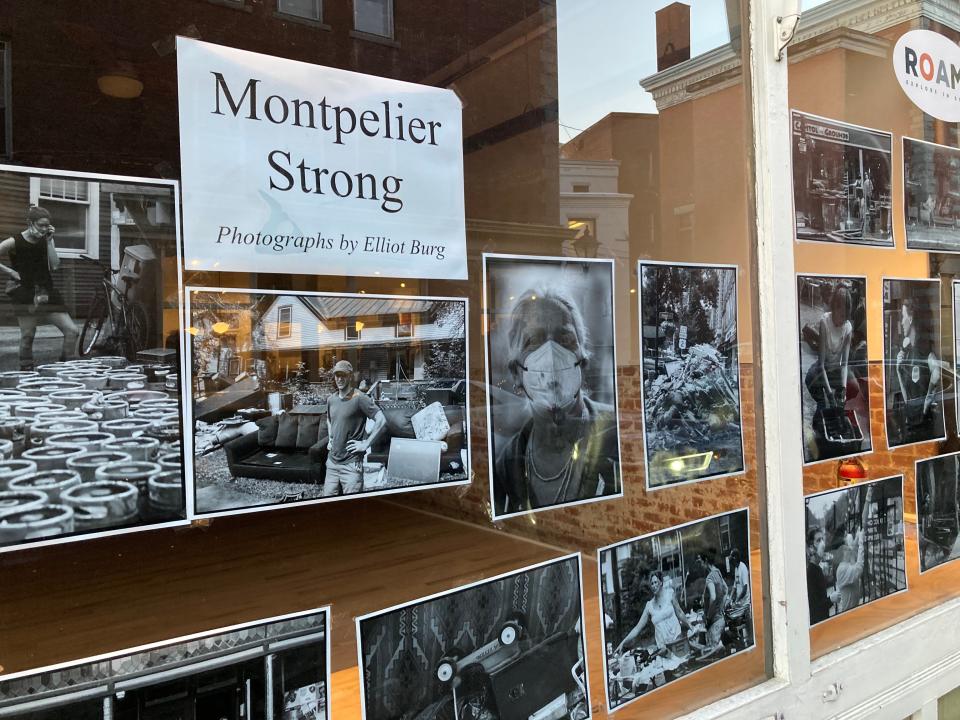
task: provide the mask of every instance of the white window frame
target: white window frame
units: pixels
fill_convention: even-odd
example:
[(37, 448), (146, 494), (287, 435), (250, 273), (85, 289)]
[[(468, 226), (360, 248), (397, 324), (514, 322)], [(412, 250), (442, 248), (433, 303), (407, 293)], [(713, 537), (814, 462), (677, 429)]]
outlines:
[(364, 35), (394, 40), (395, 36), (394, 7), (394, 0), (383, 0), (386, 5), (387, 17), (390, 31), (388, 35), (382, 35), (379, 33), (372, 33), (368, 30), (364, 30), (358, 27), (358, 18), (357, 3), (354, 1), (353, 10), (353, 30)]
[[(287, 339), (292, 337), (293, 315), (293, 305), (283, 305), (277, 307), (277, 339)], [(289, 314), (289, 319), (286, 321), (282, 320), (284, 312), (286, 310)], [(282, 333), (281, 329), (286, 322), (287, 333)]]
[[(801, 425), (800, 374), (796, 358), (796, 296), (778, 291), (783, 279), (795, 277), (791, 196), (781, 189), (791, 187), (787, 58), (775, 60), (779, 18), (789, 18), (801, 3), (788, 0), (750, 0), (748, 32), (751, 125), (753, 141), (753, 183), (755, 191), (756, 300), (759, 328), (759, 360), (762, 413), (764, 496), (765, 592), (768, 598), (764, 611), (770, 625), (766, 646), (774, 677), (754, 687), (708, 705), (684, 716), (689, 720), (812, 720), (835, 718), (846, 720), (938, 720), (937, 699), (960, 684), (960, 597), (952, 599), (854, 643), (812, 661), (806, 586), (806, 558), (801, 441), (797, 428)], [(844, 0), (852, 12), (867, 12), (878, 0)], [(919, 17), (921, 3), (917, 0), (911, 10)]]
[[(62, 258), (76, 258), (85, 255), (94, 259), (99, 259), (100, 235), (99, 237), (100, 191), (99, 183), (94, 181), (86, 181), (87, 189), (87, 202), (65, 200), (58, 198), (49, 198), (54, 201), (86, 205), (87, 211), (85, 233), (86, 246), (83, 250), (79, 250), (57, 246), (57, 253)], [(60, 178), (56, 176), (31, 176), (29, 189), (30, 201), (32, 205), (44, 206), (44, 198), (40, 196), (40, 183), (42, 178), (52, 180), (65, 179), (78, 182), (83, 182), (82, 178)], [(55, 214), (51, 219), (54, 226), (56, 226), (56, 219)]]

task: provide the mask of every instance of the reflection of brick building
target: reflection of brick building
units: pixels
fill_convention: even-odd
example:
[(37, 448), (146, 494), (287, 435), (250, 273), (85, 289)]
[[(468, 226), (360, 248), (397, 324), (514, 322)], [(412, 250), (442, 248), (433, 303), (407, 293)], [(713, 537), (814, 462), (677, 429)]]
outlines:
[[(0, 19), (0, 37), (10, 41), (11, 71), (12, 160), (27, 165), (153, 177), (178, 177), (179, 158), (175, 36), (180, 33), (206, 41), (291, 59), (452, 89), (463, 99), (464, 161), (469, 274), (480, 278), (480, 254), (485, 251), (557, 254), (570, 233), (559, 225), (557, 127), (557, 48), (554, 5), (536, 0), (493, 0), (478, 11), (470, 0), (441, 3), (393, 3), (392, 38), (354, 31), (353, 3), (323, 3), (320, 20), (306, 20), (278, 12), (280, 0), (172, 0), (162, 3), (112, 1), (85, 5), (81, 14), (73, 4), (16, 2)], [(101, 78), (129, 76), (143, 88), (132, 100), (108, 96), (97, 87)], [(468, 295), (480, 308), (479, 285), (432, 281), (420, 292), (438, 295)], [(313, 278), (298, 275), (289, 281), (295, 289), (317, 289)], [(364, 285), (370, 292), (394, 291), (396, 286), (370, 279)], [(213, 272), (198, 277), (203, 285), (224, 285)], [(473, 342), (475, 368), (482, 367), (482, 342)], [(349, 277), (334, 289), (358, 290), (358, 282)], [(470, 331), (479, 337), (479, 322), (471, 317)], [(278, 279), (264, 279), (261, 285), (273, 288)]]
[(20, 678), (0, 683), (0, 715), (6, 716), (8, 708), (38, 720), (95, 720), (115, 718), (281, 718), (298, 708), (320, 714), (293, 715), (289, 717), (323, 717), (326, 704), (326, 627), (324, 612), (208, 636)]
[[(13, 161), (46, 167), (152, 176), (175, 176), (179, 164), (175, 34), (186, 34), (211, 42), (302, 61), (455, 89), (464, 100), (468, 217), (555, 224), (556, 213), (556, 45), (552, 6), (533, 0), (503, 0), (485, 4), (482, 12), (470, 12), (468, 0), (446, 3), (402, 3), (394, 10), (392, 39), (355, 32), (351, 3), (323, 3), (323, 22), (306, 22), (278, 12), (277, 0), (175, 0), (163, 3), (104, 2), (85, 5), (82, 14), (68, 3), (12, 3), (0, 20), (0, 34), (11, 46)], [(117, 74), (132, 75), (143, 88), (132, 100), (112, 97), (98, 89), (98, 80)]]
[[(658, 129), (658, 116), (654, 114), (612, 112), (565, 144), (561, 148), (562, 161), (617, 161), (618, 173), (615, 191), (630, 198), (623, 246), (604, 247), (599, 256), (618, 258), (616, 282), (618, 288), (636, 287), (635, 272), (637, 260), (642, 257), (649, 257), (660, 236), (659, 163), (660, 153)], [(619, 358), (636, 364), (640, 345), (636, 335), (638, 324), (636, 303), (629, 303), (618, 308)]]

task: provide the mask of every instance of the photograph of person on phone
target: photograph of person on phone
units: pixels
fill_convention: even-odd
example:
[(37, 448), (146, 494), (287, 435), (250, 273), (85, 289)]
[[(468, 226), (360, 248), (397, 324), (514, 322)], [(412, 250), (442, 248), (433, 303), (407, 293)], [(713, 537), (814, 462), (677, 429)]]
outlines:
[(54, 240), (55, 229), (48, 211), (38, 206), (31, 206), (27, 212), (27, 228), (0, 242), (0, 271), (7, 276), (6, 292), (12, 301), (20, 332), (19, 357), (21, 370), (34, 370), (33, 345), (38, 325), (51, 323), (64, 334), (60, 361), (72, 359), (76, 353), (78, 330), (53, 282), (53, 274), (61, 267)]

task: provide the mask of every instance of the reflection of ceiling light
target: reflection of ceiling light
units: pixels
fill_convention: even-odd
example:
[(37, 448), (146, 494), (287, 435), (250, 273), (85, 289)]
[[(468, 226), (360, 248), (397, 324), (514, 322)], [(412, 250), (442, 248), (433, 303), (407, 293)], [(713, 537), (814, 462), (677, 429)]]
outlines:
[(215, 333), (222, 334), (229, 330), (229, 324), (222, 321), (220, 321), (212, 325), (212, 329)]
[(132, 63), (125, 61), (118, 61), (115, 65), (103, 71), (97, 78), (97, 82), (100, 92), (109, 97), (124, 99), (133, 99), (140, 96), (144, 87)]
[(356, 321), (355, 324), (355, 328), (357, 333), (360, 333), (364, 326), (364, 323), (361, 321)]
[(400, 285), (401, 288), (405, 288), (406, 287), (406, 283), (405, 282), (401, 282)]
[(187, 331), (190, 335), (195, 336), (199, 334), (199, 329), (195, 327), (192, 326), (187, 328)]

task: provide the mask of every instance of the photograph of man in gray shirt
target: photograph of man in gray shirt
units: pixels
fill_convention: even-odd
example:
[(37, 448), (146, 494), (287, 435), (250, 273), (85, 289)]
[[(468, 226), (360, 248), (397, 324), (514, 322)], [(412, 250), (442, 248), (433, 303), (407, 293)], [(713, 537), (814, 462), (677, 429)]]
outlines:
[[(386, 419), (383, 413), (369, 396), (355, 387), (353, 367), (349, 361), (341, 360), (335, 364), (333, 371), (337, 392), (329, 395), (327, 401), (328, 451), (323, 497), (331, 497), (341, 493), (345, 495), (361, 492), (363, 483), (363, 460), (367, 450), (385, 426)], [(374, 420), (374, 426), (366, 438), (365, 428), (367, 419)]]

